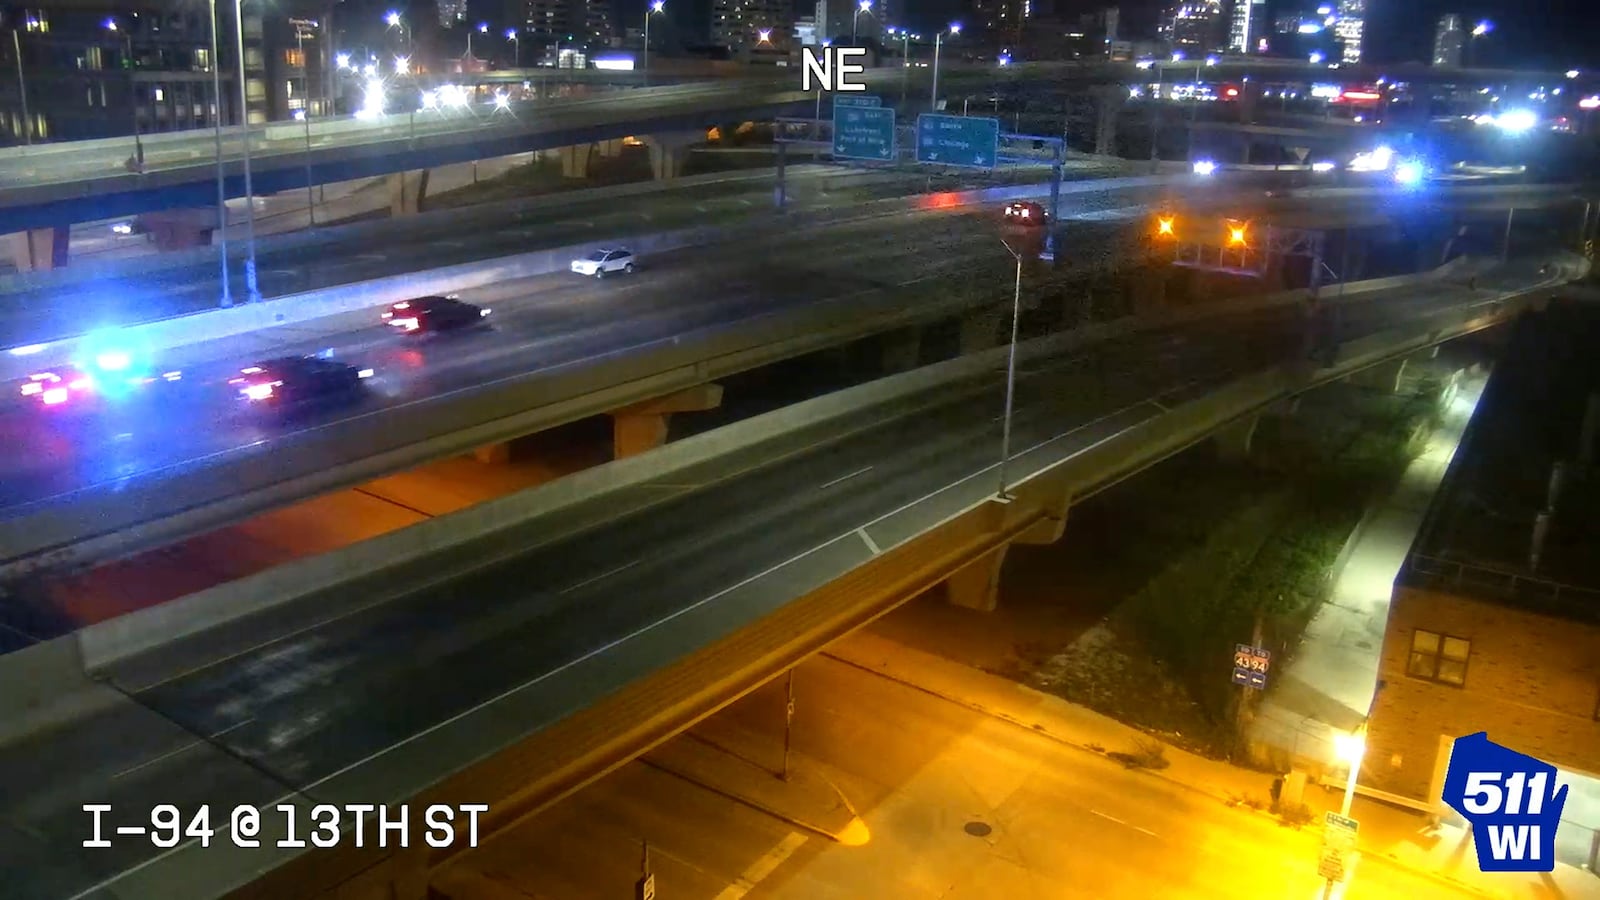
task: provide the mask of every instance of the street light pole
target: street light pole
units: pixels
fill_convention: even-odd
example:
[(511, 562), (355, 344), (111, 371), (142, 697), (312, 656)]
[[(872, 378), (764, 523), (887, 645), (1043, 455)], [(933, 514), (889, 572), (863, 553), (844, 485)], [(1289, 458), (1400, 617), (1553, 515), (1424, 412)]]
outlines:
[(852, 23), (852, 45), (857, 44), (859, 19), (861, 14), (870, 12), (872, 5), (872, 0), (859, 0), (858, 6), (853, 16)]
[(643, 67), (643, 80), (645, 88), (649, 86), (649, 60), (650, 40), (649, 36), (651, 19), (653, 15), (664, 11), (664, 0), (652, 0), (647, 9), (644, 20), (644, 36), (642, 57)]
[(1512, 229), (1515, 209), (1513, 207), (1508, 208), (1503, 239), (1502, 254), (1502, 263), (1508, 263), (1511, 244)]
[[(940, 51), (942, 44), (942, 38), (946, 31), (936, 32), (935, 49), (933, 60), (932, 83), (930, 111), (936, 113), (938, 101), (938, 79), (940, 56)], [(948, 28), (948, 33), (954, 36), (960, 33), (961, 27), (959, 23), (952, 23)]]
[(520, 39), (515, 29), (508, 29), (506, 33), (506, 38), (514, 43), (514, 67), (520, 70)]
[(25, 144), (31, 146), (33, 126), (29, 109), (22, 57), (20, 46), (20, 39), (18, 30), (13, 26), (12, 31), (14, 55), (19, 83), (19, 88), (23, 119), (23, 128), (25, 139)]
[(221, 85), (218, 31), (217, 0), (209, 0), (210, 30), (210, 66), (213, 78), (213, 125), (216, 160), (217, 205), (219, 220), (215, 232), (219, 249), (221, 276), (221, 296), (219, 302), (221, 307), (232, 307), (232, 300), (229, 274), (226, 230), (228, 223), (228, 214), (225, 202), (226, 196), (222, 132), (222, 90)]
[(250, 156), (250, 130), (246, 84), (246, 65), (244, 55), (242, 0), (234, 0), (237, 64), (239, 83), (242, 158), (244, 182), (244, 197), (246, 201), (246, 243), (247, 251), (245, 267), (247, 299), (250, 303), (261, 301), (256, 270), (255, 222)]
[(1007, 465), (1010, 455), (1010, 446), (1016, 372), (1016, 364), (1020, 317), (1020, 291), (1023, 263), (1023, 256), (1002, 239), (1002, 243), (1016, 261), (1010, 344), (1009, 345), (1000, 457), (998, 467), (998, 497), (1002, 500), (1010, 499), (1007, 490)]

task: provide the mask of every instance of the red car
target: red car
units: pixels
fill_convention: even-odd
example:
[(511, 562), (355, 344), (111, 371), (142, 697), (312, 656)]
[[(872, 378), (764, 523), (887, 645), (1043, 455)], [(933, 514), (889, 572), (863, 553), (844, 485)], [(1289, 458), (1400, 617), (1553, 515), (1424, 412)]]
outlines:
[(73, 367), (31, 374), (20, 386), (20, 395), (28, 401), (42, 408), (59, 408), (74, 407), (93, 397), (95, 393), (95, 381), (91, 376)]

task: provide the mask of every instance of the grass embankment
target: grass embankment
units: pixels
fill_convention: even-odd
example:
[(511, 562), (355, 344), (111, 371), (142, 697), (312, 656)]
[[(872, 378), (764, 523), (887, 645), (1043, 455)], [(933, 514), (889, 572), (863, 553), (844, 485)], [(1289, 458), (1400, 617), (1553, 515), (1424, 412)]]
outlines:
[(1114, 547), (1104, 564), (1151, 575), (1098, 625), (1038, 669), (1032, 678), (1038, 686), (1209, 755), (1224, 756), (1234, 745), (1236, 688), (1231, 683), (1233, 646), (1249, 642), (1258, 619), (1278, 671), (1292, 659), (1299, 639), (1327, 594), (1339, 554), (1374, 496), (1392, 484), (1421, 450), (1438, 414), (1442, 393), (1439, 383), (1424, 381), (1397, 396), (1341, 385), (1309, 398), (1295, 417), (1263, 418), (1254, 440), (1259, 464), (1214, 463), (1204, 447), (1169, 462), (1106, 497), (1123, 532), (1137, 537)]

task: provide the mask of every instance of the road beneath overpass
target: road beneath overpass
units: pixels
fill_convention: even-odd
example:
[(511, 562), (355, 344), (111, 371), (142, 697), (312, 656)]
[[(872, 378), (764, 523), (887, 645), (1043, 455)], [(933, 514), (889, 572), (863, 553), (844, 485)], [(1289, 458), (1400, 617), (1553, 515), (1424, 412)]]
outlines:
[[(192, 846), (166, 854), (140, 841), (92, 858), (82, 849), (83, 803), (110, 800), (132, 818), (156, 803), (270, 803), (292, 791), (311, 797), (376, 801), (387, 752), (425, 737), (435, 741), (514, 690), (564, 691), (540, 700), (543, 720), (518, 719), (520, 735), (552, 724), (585, 705), (561, 675), (623, 644), (666, 639), (655, 629), (669, 622), (704, 645), (738, 630), (772, 610), (743, 587), (773, 576), (802, 585), (839, 563), (840, 537), (900, 541), (886, 519), (920, 501), (995, 472), (1004, 379), (989, 371), (856, 415), (590, 501), (586, 507), (463, 572), (396, 570), (367, 585), (361, 599), (320, 600), (317, 609), (277, 610), (289, 619), (254, 616), (111, 663), (96, 674), (132, 701), (85, 708), (63, 728), (0, 746), (0, 771), (7, 771), (0, 824), (13, 838), (0, 843), (0, 861), (26, 897), (70, 897), (99, 884), (126, 897), (201, 898), (252, 876), (208, 865), (204, 879), (185, 860), (206, 852)], [(1143, 333), (1034, 361), (1020, 373), (1012, 452), (1022, 455), (1050, 443), (1054, 452), (1084, 452), (1222, 384), (1280, 363), (1300, 342), (1296, 311), (1281, 308)], [(1377, 293), (1351, 303), (1340, 323), (1342, 339), (1371, 334), (1434, 310), (1490, 303), (1489, 293), (1544, 283), (1532, 261), (1478, 278), (1478, 289), (1440, 282)], [(404, 782), (419, 788), (427, 776), (412, 768)], [(494, 747), (458, 747), (473, 760)]]

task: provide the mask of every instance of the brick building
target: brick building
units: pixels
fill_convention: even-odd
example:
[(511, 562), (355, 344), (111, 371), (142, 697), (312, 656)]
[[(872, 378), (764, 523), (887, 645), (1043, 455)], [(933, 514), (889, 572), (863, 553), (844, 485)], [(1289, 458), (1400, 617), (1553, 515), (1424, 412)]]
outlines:
[[(1396, 582), (1380, 663), (1379, 686), (1370, 721), (1362, 784), (1432, 805), (1440, 799), (1451, 740), (1485, 730), (1490, 739), (1558, 766), (1574, 783), (1564, 819), (1588, 825), (1600, 807), (1600, 752), (1600, 551), (1600, 466), (1595, 458), (1600, 427), (1600, 371), (1589, 362), (1600, 354), (1600, 310), (1559, 303), (1518, 323)], [(1562, 842), (1587, 842), (1587, 829), (1563, 827)]]

